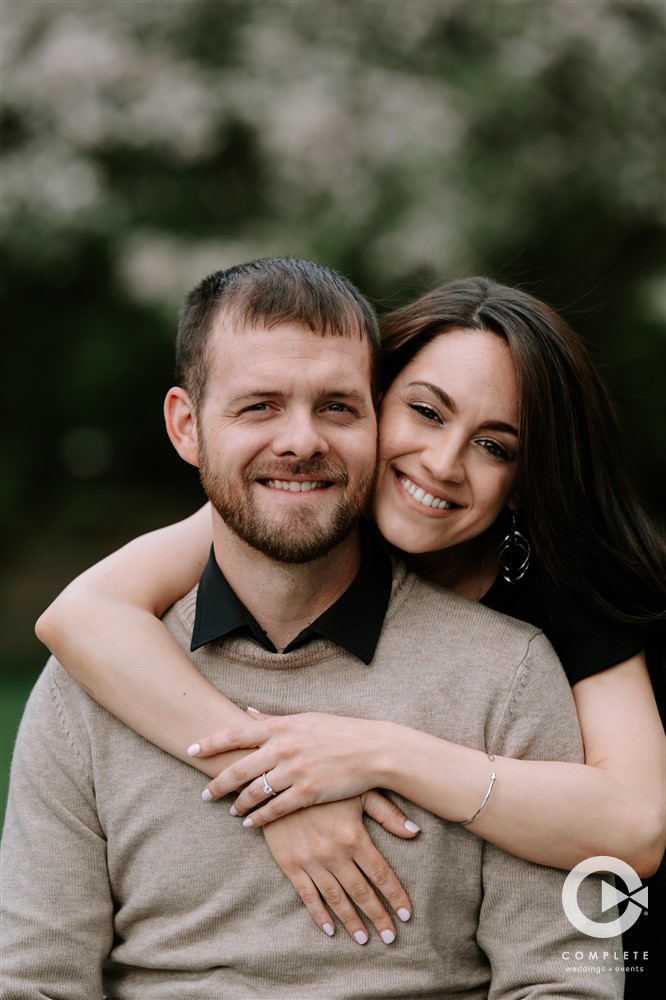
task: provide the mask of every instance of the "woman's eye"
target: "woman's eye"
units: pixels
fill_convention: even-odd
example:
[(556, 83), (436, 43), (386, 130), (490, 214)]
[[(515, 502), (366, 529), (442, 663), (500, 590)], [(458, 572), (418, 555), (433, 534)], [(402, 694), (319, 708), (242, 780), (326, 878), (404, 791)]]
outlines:
[(494, 457), (508, 462), (512, 457), (506, 449), (498, 442), (493, 439), (483, 438), (485, 439), (477, 439), (477, 443), (485, 450)]
[(426, 419), (436, 422), (442, 422), (439, 413), (431, 407), (426, 404), (414, 403), (409, 403), (410, 408), (418, 413)]

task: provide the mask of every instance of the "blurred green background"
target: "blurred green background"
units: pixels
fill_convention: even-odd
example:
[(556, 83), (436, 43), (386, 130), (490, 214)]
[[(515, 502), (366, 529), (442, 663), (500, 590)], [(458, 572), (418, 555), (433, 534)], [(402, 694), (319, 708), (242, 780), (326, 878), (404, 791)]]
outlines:
[(2, 294), (4, 299), (3, 612), (2, 781), (22, 706), (46, 654), (31, 632), (37, 614), (74, 574), (133, 535), (190, 512), (201, 498), (195, 472), (176, 457), (162, 428), (161, 399), (171, 382), (172, 346), (180, 295), (208, 271), (267, 254), (303, 256), (340, 268), (383, 309), (396, 307), (437, 280), (481, 272), (527, 288), (561, 309), (590, 346), (614, 394), (631, 447), (634, 473), (654, 512), (666, 510), (666, 435), (663, 416), (665, 287), (664, 4), (656, 0), (158, 0), (3, 0)]

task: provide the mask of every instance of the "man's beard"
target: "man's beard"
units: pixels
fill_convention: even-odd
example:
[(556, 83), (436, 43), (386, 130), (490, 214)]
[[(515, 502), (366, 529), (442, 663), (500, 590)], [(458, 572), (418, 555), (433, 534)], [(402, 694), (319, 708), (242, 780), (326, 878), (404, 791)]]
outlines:
[[(346, 539), (368, 506), (377, 475), (377, 462), (348, 493), (349, 478), (345, 471), (322, 461), (279, 463), (250, 466), (244, 471), (240, 485), (212, 468), (205, 446), (200, 446), (200, 478), (204, 489), (213, 506), (229, 529), (250, 546), (277, 562), (295, 564), (307, 563), (325, 556)], [(260, 479), (285, 479), (295, 475), (305, 476), (309, 479), (334, 483), (329, 489), (338, 489), (338, 502), (322, 523), (322, 516), (317, 510), (319, 503), (287, 506), (270, 514), (258, 508), (252, 485)]]

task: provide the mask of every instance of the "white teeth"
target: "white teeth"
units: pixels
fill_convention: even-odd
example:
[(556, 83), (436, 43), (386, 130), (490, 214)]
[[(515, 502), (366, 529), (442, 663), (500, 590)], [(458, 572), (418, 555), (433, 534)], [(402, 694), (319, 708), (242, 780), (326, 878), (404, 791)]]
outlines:
[(326, 483), (318, 481), (300, 482), (290, 480), (286, 481), (271, 479), (266, 481), (267, 486), (273, 489), (295, 492), (305, 492), (316, 489), (325, 487)]
[(453, 509), (456, 505), (448, 502), (444, 499), (436, 498), (431, 494), (419, 487), (410, 480), (402, 476), (398, 478), (401, 485), (412, 497), (423, 505), (435, 509)]

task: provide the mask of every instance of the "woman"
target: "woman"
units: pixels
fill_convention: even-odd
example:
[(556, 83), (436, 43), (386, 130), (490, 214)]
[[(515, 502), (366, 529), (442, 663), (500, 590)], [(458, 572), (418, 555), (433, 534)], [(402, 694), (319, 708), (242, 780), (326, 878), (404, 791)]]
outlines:
[[(230, 810), (249, 826), (264, 825), (269, 844), (322, 930), (333, 932), (319, 892), (359, 942), (366, 933), (348, 900), (329, 891), (338, 865), (324, 813), (292, 811), (384, 787), (528, 860), (568, 869), (590, 855), (619, 855), (643, 876), (655, 870), (663, 850), (663, 735), (646, 666), (646, 632), (664, 619), (664, 548), (642, 510), (627, 475), (611, 404), (582, 346), (563, 319), (534, 297), (478, 277), (443, 285), (388, 317), (384, 323), (385, 389), (380, 418), (380, 466), (372, 513), (384, 538), (416, 572), (467, 597), (538, 625), (553, 642), (571, 681), (585, 745), (585, 765), (498, 759), (492, 765), (498, 782), (489, 786), (486, 754), (395, 725), (309, 714), (273, 719), (246, 715), (207, 685), (156, 618), (197, 581), (211, 544), (208, 512), (135, 541), (76, 580), (38, 621), (37, 634), (97, 700), (142, 735), (215, 777), (202, 794), (210, 800), (248, 783)], [(396, 930), (384, 908), (373, 903), (362, 907), (388, 942)], [(403, 920), (410, 914), (405, 893), (392, 882), (387, 896)], [(404, 819), (386, 821), (396, 831)], [(212, 739), (201, 735), (228, 727)]]

